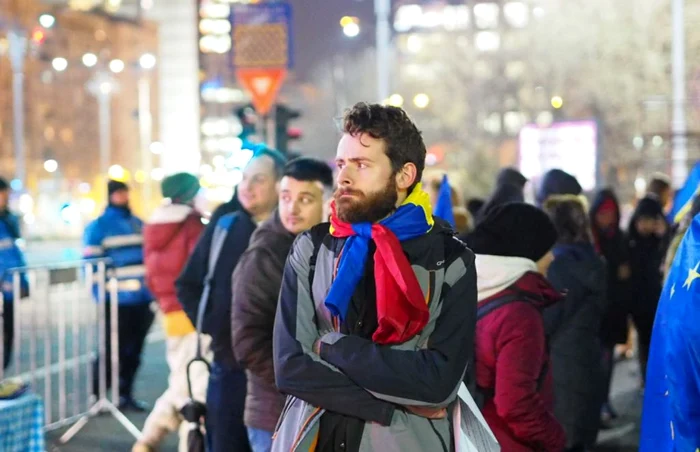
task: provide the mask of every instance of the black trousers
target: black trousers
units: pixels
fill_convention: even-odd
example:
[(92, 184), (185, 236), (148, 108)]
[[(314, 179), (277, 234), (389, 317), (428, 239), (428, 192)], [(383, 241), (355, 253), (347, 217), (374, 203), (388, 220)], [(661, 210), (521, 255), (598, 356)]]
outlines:
[[(141, 363), (141, 355), (146, 337), (155, 317), (148, 303), (130, 305), (119, 305), (118, 310), (119, 376), (119, 396), (131, 397), (136, 374)], [(111, 386), (111, 364), (110, 355), (111, 339), (110, 334), (111, 330), (110, 321), (111, 317), (110, 304), (107, 302), (106, 309), (106, 365), (107, 391)], [(93, 392), (97, 395), (99, 391), (99, 360), (94, 360), (93, 365)]]
[(4, 345), (3, 354), (3, 368), (7, 368), (10, 362), (13, 342), (14, 330), (14, 326), (13, 303), (8, 301), (4, 301), (3, 306), (3, 347)]

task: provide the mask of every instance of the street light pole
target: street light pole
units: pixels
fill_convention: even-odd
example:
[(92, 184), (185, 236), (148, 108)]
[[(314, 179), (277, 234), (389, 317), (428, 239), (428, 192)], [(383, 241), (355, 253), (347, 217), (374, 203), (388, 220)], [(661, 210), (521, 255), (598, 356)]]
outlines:
[(138, 84), (138, 111), (142, 164), (146, 177), (143, 183), (144, 211), (149, 212), (152, 195), (151, 177), (150, 176), (152, 169), (152, 159), (150, 149), (152, 138), (151, 90), (150, 80), (145, 72), (140, 78)]
[(672, 69), (673, 91), (672, 141), (673, 145), (672, 156), (672, 178), (675, 188), (683, 185), (687, 176), (687, 130), (685, 100), (686, 95), (685, 78), (685, 45), (684, 0), (673, 0), (672, 7)]
[(108, 172), (111, 155), (111, 97), (114, 93), (116, 89), (116, 82), (106, 71), (100, 70), (95, 74), (94, 78), (89, 81), (87, 87), (90, 93), (97, 97), (98, 105), (99, 137), (100, 161), (100, 172), (102, 177), (106, 177)]
[(26, 169), (25, 156), (24, 125), (24, 61), (26, 53), (27, 44), (27, 40), (23, 33), (13, 30), (8, 33), (9, 49), (9, 53), (13, 74), (12, 91), (13, 89), (13, 139), (15, 151), (15, 177), (22, 185), (23, 189), (25, 185)]
[(390, 32), (390, 18), (391, 0), (375, 0), (376, 30), (376, 55), (377, 77), (377, 101), (381, 102), (389, 97), (390, 93), (390, 41), (391, 37)]

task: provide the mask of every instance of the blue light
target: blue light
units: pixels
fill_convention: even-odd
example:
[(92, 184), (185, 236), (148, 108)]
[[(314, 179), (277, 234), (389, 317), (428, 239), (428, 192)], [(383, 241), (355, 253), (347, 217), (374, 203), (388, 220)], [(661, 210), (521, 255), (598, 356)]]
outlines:
[(18, 191), (22, 190), (23, 186), (22, 181), (18, 179), (14, 179), (10, 182), (10, 186), (13, 191)]

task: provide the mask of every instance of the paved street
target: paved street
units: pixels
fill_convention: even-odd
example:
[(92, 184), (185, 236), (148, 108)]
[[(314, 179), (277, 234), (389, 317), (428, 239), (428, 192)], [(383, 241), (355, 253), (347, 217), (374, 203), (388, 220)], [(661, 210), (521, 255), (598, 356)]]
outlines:
[[(55, 419), (60, 413), (60, 401), (64, 397), (67, 414), (77, 413), (87, 409), (87, 394), (89, 389), (87, 372), (91, 343), (84, 326), (92, 314), (94, 306), (88, 298), (75, 298), (72, 292), (52, 294), (49, 304), (33, 311), (24, 305), (20, 311), (24, 322), (33, 322), (37, 325), (51, 325), (50, 329), (40, 328), (34, 340), (39, 349), (49, 343), (52, 352), (48, 357), (42, 353), (37, 355), (37, 366), (43, 375), (51, 372), (53, 383), (47, 408)], [(613, 429), (601, 432), (596, 452), (630, 452), (638, 450), (639, 418), (641, 410), (641, 397), (637, 387), (639, 373), (636, 361), (624, 361), (617, 365), (613, 386), (613, 404), (621, 416)], [(65, 429), (56, 430), (47, 435), (47, 447), (49, 451), (70, 451), (83, 452), (99, 450), (112, 451), (129, 451), (134, 439), (111, 415), (105, 414), (91, 420), (68, 444), (59, 444), (58, 439)], [(158, 319), (149, 335), (137, 383), (136, 396), (152, 405), (165, 388), (168, 374), (163, 336)], [(30, 244), (27, 248), (28, 264), (35, 265), (79, 258), (79, 244), (75, 242), (50, 242), (39, 244)], [(58, 334), (63, 334), (59, 326), (64, 318), (68, 320), (75, 318), (82, 327), (75, 334), (70, 330), (65, 331), (67, 344), (63, 352), (68, 362), (65, 376), (61, 377), (61, 367), (56, 363), (59, 352), (57, 345)], [(22, 353), (20, 374), (29, 371), (29, 351), (32, 346), (32, 339), (25, 326), (22, 335)], [(140, 429), (143, 425), (147, 414), (124, 413)], [(163, 445), (161, 450), (174, 451), (177, 447), (177, 437), (173, 433)], [(49, 396), (41, 378), (36, 382), (36, 392), (43, 396)], [(61, 396), (58, 386), (60, 377), (66, 380), (66, 392)], [(70, 372), (77, 368), (81, 369), (75, 377)], [(70, 307), (64, 314), (60, 307)]]

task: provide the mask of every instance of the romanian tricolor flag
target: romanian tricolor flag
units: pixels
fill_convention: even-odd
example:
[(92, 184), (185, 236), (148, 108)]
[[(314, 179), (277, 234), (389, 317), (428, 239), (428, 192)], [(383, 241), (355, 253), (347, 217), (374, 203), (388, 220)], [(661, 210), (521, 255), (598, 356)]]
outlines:
[(374, 241), (377, 248), (374, 255), (377, 313), (379, 325), (373, 336), (373, 340), (377, 343), (389, 344), (405, 342), (421, 330), (427, 324), (429, 313), (424, 295), (413, 270), (399, 242), (421, 236), (429, 232), (434, 224), (429, 196), (422, 188), (420, 182), (399, 208), (390, 216), (378, 223), (359, 223), (351, 224), (340, 221), (335, 214), (335, 204), (332, 203), (331, 234), (336, 237), (348, 237), (341, 254), (336, 276), (325, 301), (325, 305), (334, 316), (344, 319), (352, 296), (358, 283), (364, 274), (370, 239)]

